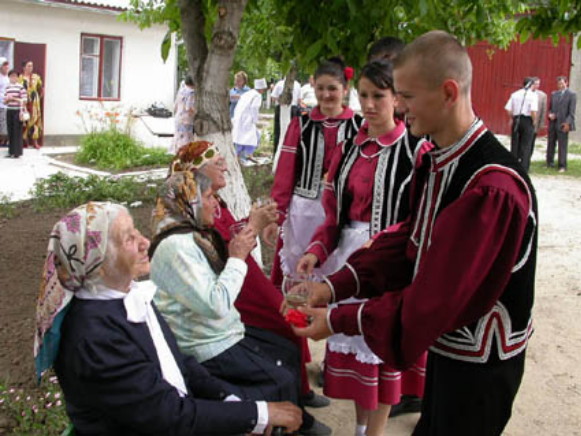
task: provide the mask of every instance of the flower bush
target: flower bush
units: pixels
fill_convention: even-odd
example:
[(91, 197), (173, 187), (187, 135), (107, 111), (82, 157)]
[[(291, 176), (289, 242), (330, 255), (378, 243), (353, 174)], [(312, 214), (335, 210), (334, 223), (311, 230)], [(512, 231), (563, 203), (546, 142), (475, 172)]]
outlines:
[(0, 384), (0, 411), (4, 416), (9, 428), (3, 428), (7, 433), (21, 435), (59, 435), (69, 426), (69, 420), (65, 409), (63, 395), (58, 384), (56, 376), (50, 375), (44, 377), (41, 385), (37, 388), (11, 387)]
[(167, 166), (171, 161), (172, 156), (163, 148), (149, 148), (145, 147), (131, 136), (131, 126), (132, 122), (131, 109), (123, 111), (120, 106), (106, 108), (101, 102), (99, 107), (92, 106), (83, 111), (77, 111), (77, 115), (80, 119), (86, 133), (81, 140), (81, 147), (75, 157), (75, 163), (88, 165), (107, 170), (120, 170), (130, 168), (146, 166)]

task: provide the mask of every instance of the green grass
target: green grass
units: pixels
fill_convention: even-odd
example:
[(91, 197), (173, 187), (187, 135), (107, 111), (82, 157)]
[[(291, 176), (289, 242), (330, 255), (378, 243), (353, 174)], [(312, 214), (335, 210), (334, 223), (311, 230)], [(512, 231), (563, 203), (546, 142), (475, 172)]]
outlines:
[(565, 176), (570, 177), (581, 178), (581, 159), (568, 159), (567, 164), (567, 171), (564, 173), (559, 173), (557, 168), (547, 168), (545, 161), (535, 161), (531, 162), (530, 170), (529, 173), (533, 175), (550, 176)]
[(568, 146), (568, 153), (572, 154), (581, 155), (581, 144), (577, 143), (569, 143)]
[(112, 201), (131, 206), (133, 204), (139, 202), (154, 203), (159, 185), (164, 181), (149, 179), (143, 181), (133, 177), (103, 177), (91, 175), (86, 178), (78, 177), (72, 177), (60, 172), (45, 179), (38, 180), (32, 188), (31, 193), (35, 199), (34, 208), (40, 211), (74, 207), (92, 201)]
[(93, 166), (100, 169), (109, 170), (118, 170), (146, 166), (167, 166), (171, 162), (172, 156), (167, 153), (165, 149), (159, 148), (147, 148), (143, 146), (129, 135), (114, 129), (111, 129), (102, 131), (89, 133), (82, 138), (79, 150), (75, 157), (75, 162), (81, 164)]
[(15, 216), (16, 212), (16, 205), (11, 200), (11, 196), (3, 194), (4, 195), (0, 195), (0, 219), (9, 219)]
[(69, 426), (69, 420), (65, 410), (63, 395), (58, 384), (57, 378), (50, 372), (43, 379), (39, 387), (13, 387), (0, 382), (0, 412), (7, 421), (7, 434), (22, 435), (39, 435), (46, 436), (59, 435)]

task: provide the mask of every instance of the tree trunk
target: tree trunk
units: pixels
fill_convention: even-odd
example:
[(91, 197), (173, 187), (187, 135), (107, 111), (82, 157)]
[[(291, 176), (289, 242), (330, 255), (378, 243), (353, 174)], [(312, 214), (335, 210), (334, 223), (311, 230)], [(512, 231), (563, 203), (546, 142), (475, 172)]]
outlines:
[(235, 216), (241, 218), (247, 215), (250, 208), (250, 200), (235, 153), (232, 141), (228, 94), (230, 74), (240, 29), (240, 24), (247, 0), (219, 0), (217, 7), (217, 17), (213, 27), (211, 41), (207, 42), (204, 32), (206, 21), (202, 4), (204, 0), (180, 0), (183, 39), (188, 55), (190, 70), (195, 83), (196, 94), (194, 126), (196, 137), (214, 143), (222, 155), (226, 157), (229, 169), (228, 184), (220, 193)]

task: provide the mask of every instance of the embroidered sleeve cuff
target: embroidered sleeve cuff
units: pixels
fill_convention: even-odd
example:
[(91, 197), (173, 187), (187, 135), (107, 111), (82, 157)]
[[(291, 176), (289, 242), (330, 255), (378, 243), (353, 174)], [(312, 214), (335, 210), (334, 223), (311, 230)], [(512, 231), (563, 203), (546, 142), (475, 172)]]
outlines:
[(330, 329), (336, 333), (343, 333), (346, 335), (353, 336), (361, 334), (359, 327), (360, 309), (364, 305), (350, 304), (344, 304), (346, 305), (341, 305), (331, 311), (329, 316), (330, 322)]
[(323, 264), (326, 260), (328, 256), (327, 255), (327, 251), (325, 247), (322, 242), (318, 241), (314, 241), (316, 242), (311, 243), (307, 249), (305, 253), (311, 253), (317, 256), (318, 260), (319, 260), (318, 264), (319, 266)]
[(335, 303), (337, 301), (336, 299), (335, 290), (333, 284), (329, 279), (328, 277), (324, 276), (323, 279), (328, 286), (329, 286), (331, 293), (331, 303)]
[(328, 282), (334, 291), (335, 301), (340, 301), (359, 294), (359, 281), (352, 266), (347, 263), (343, 268), (328, 277)]
[(251, 433), (254, 434), (263, 434), (267, 426), (268, 426), (269, 416), (267, 404), (265, 401), (256, 401), (257, 409), (257, 423)]

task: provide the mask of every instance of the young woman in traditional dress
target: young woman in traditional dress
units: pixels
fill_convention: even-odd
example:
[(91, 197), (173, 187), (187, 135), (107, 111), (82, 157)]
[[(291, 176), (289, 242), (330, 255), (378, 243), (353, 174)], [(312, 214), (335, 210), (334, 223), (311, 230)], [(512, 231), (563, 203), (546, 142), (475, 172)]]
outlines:
[[(359, 96), (365, 122), (356, 135), (347, 139), (331, 164), (323, 198), (325, 222), (317, 228), (309, 246), (297, 265), (297, 271), (310, 273), (317, 267), (326, 274), (333, 273), (344, 265), (350, 254), (360, 247), (376, 233), (403, 220), (409, 213), (409, 189), (414, 168), (431, 145), (423, 139), (415, 138), (407, 132), (404, 122), (393, 117), (396, 101), (391, 62), (384, 60), (370, 62), (363, 68), (359, 82)], [(356, 435), (378, 436), (383, 434), (391, 406), (400, 402), (400, 394), (422, 395), (425, 370), (425, 355), (411, 370), (401, 373), (385, 365), (368, 347), (361, 336), (348, 336), (337, 334), (328, 339), (325, 363), (325, 392), (329, 397), (354, 400), (357, 418)], [(347, 304), (361, 301), (354, 298), (340, 303)]]
[(265, 239), (273, 241), (278, 230), (277, 224), (282, 226), (281, 238), (279, 239), (271, 276), (273, 283), (277, 286), (281, 285), (283, 277), (295, 271), (297, 263), (307, 247), (315, 229), (324, 221), (324, 212), (321, 202), (321, 196), (332, 158), (342, 141), (356, 133), (363, 119), (342, 103), (348, 91), (347, 84), (353, 73), (337, 58), (322, 63), (315, 72), (315, 93), (319, 104), (309, 113), (293, 118), (286, 133), (275, 175), (271, 196), (278, 206), (279, 212), (278, 222), (265, 229)]

